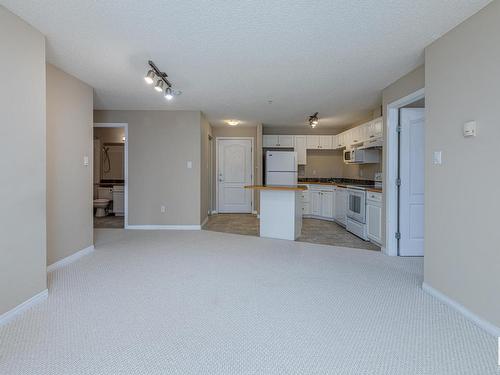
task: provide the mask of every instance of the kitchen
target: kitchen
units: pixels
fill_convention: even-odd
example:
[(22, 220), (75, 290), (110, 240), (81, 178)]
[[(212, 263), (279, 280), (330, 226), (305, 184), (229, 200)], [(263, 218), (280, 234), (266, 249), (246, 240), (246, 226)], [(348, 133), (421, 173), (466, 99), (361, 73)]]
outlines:
[(206, 229), (325, 244), (374, 250), (379, 250), (382, 242), (382, 191), (381, 170), (383, 139), (382, 117), (378, 114), (373, 120), (369, 119), (340, 133), (338, 128), (325, 127), (317, 128), (286, 128), (264, 127), (259, 149), (262, 153), (262, 181), (260, 185), (247, 184), (246, 188), (256, 191), (260, 199), (259, 215), (232, 214), (228, 215), (214, 215), (209, 220)]
[[(263, 134), (263, 148), (275, 152), (287, 150), (296, 153), (298, 167), (297, 172), (297, 184), (304, 185), (308, 188), (302, 191), (302, 209), (304, 218), (333, 221), (361, 239), (368, 241), (380, 246), (382, 242), (382, 177), (381, 170), (383, 139), (383, 117), (378, 117), (335, 135), (313, 135)], [(265, 159), (270, 159), (267, 151)], [(293, 185), (294, 179), (287, 181)], [(264, 184), (269, 185), (268, 181), (264, 180)], [(265, 164), (264, 169), (268, 169)]]

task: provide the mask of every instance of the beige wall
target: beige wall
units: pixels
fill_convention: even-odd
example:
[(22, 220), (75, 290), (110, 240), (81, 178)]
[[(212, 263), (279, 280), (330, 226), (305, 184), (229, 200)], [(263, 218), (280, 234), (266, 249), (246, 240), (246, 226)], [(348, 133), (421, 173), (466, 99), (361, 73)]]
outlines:
[[(262, 141), (257, 142), (258, 138), (257, 135), (262, 132), (262, 128), (261, 124), (256, 126), (218, 126), (212, 128), (212, 134), (216, 140), (217, 137), (250, 137), (254, 139), (254, 148), (253, 152), (254, 160), (254, 183), (262, 182), (262, 152), (256, 152), (257, 144)], [(213, 193), (214, 205), (216, 201), (216, 185), (217, 183), (216, 168), (214, 164), (213, 177)], [(258, 211), (259, 205), (259, 199), (258, 192), (254, 190), (254, 210)], [(213, 159), (215, 164), (217, 161), (215, 151), (215, 146), (214, 149), (214, 155)]]
[(0, 192), (2, 203), (0, 214), (0, 314), (4, 313), (46, 289), (46, 181), (45, 134), (46, 130), (45, 43), (43, 35), (0, 5), (0, 167), (1, 171)]
[[(94, 112), (94, 122), (103, 122), (128, 123), (128, 145), (129, 189), (128, 216), (129, 225), (199, 225), (201, 221), (201, 177), (201, 113), (197, 111), (127, 111), (99, 110)], [(192, 161), (192, 169), (187, 168), (187, 161)], [(166, 212), (162, 213), (160, 208), (163, 204), (166, 208)]]
[(210, 139), (212, 132), (212, 128), (205, 116), (201, 113), (201, 167), (200, 192), (201, 196), (200, 213), (201, 224), (208, 216), (209, 210), (211, 210), (211, 187), (210, 185), (212, 176), (210, 175), (211, 169), (211, 145), (212, 141)]
[[(425, 87), (425, 67), (422, 65), (396, 81), (382, 91), (382, 102), (384, 130), (384, 143), (382, 159), (383, 163), (382, 162), (384, 202), (387, 200), (387, 189), (390, 188), (386, 185), (387, 177), (387, 153), (385, 152), (387, 149), (387, 137), (386, 133), (387, 125), (387, 115), (386, 111), (388, 105), (417, 91)], [(386, 223), (386, 210), (385, 203), (382, 207), (382, 222)], [(383, 244), (386, 244), (386, 228), (383, 224), (382, 229)]]
[(381, 172), (381, 163), (361, 165), (348, 165), (343, 162), (343, 150), (323, 150), (319, 151), (313, 150), (307, 150), (307, 164), (304, 166), (299, 166), (299, 177), (316, 178), (346, 178), (368, 180), (373, 180), (376, 172)]
[[(426, 120), (425, 259), (425, 282), (461, 304), (474, 313), (500, 327), (500, 245), (497, 237), (500, 207), (499, 191), (500, 179), (497, 150), (500, 138), (500, 1), (495, 1), (438, 40), (426, 49)], [(479, 134), (474, 138), (463, 138), (462, 125), (469, 120), (477, 120)], [(433, 166), (431, 159), (433, 150), (443, 150), (443, 165)]]
[(101, 139), (101, 145), (104, 143), (124, 143), (123, 138), (125, 135), (125, 128), (121, 127), (110, 128), (96, 127), (93, 130), (94, 139), (95, 138)]
[(92, 183), (93, 169), (92, 162), (87, 166), (82, 165), (84, 156), (88, 156), (91, 161), (93, 153), (92, 140), (93, 112), (93, 89), (89, 86), (70, 75), (47, 63), (46, 71), (47, 77), (47, 210), (47, 264), (51, 264), (93, 244), (93, 221), (92, 217), (93, 205), (93, 188)]

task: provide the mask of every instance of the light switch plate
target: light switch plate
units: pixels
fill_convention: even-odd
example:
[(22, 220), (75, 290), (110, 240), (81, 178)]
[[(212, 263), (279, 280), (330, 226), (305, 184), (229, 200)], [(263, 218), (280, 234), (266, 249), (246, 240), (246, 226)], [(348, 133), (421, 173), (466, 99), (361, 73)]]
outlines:
[(436, 165), (441, 165), (442, 163), (442, 151), (434, 151), (433, 154), (433, 164)]
[(83, 164), (84, 166), (88, 166), (89, 164), (89, 158), (88, 156), (84, 156), (83, 160)]
[(475, 121), (471, 121), (466, 123), (465, 123), (463, 127), (463, 136), (466, 137), (475, 137), (476, 135), (477, 125)]
[(191, 167), (193, 166), (192, 161), (187, 161), (187, 168), (189, 169), (193, 168)]

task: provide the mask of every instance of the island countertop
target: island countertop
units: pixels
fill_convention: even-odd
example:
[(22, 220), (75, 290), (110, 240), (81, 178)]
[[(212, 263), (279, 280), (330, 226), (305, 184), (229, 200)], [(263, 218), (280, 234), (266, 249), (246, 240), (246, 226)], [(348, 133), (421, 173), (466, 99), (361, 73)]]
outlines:
[(292, 191), (299, 191), (308, 190), (307, 186), (303, 185), (249, 185), (244, 187), (247, 189), (264, 190), (273, 190)]

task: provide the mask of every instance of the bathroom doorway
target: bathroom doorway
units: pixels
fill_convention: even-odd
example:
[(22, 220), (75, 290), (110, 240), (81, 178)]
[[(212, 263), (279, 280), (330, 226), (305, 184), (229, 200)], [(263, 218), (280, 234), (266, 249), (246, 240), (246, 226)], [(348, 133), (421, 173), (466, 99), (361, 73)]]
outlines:
[(124, 123), (94, 123), (93, 133), (94, 147), (93, 200), (93, 208), (94, 228), (126, 228), (128, 224), (128, 124)]

